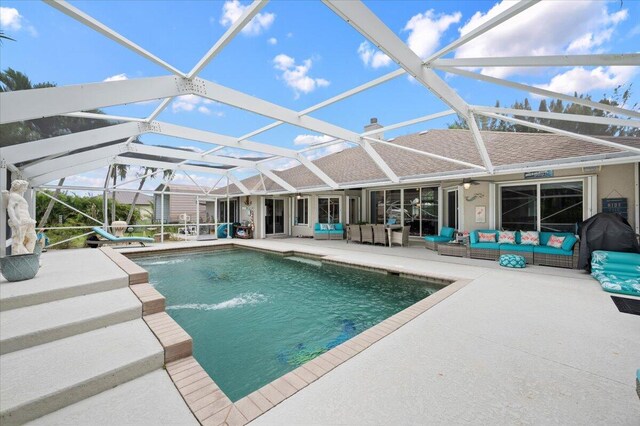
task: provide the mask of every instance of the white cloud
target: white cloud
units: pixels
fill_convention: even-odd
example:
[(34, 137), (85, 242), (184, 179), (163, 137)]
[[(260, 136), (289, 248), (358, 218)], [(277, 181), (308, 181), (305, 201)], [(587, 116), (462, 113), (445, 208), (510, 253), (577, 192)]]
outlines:
[(28, 24), (26, 20), (19, 12), (16, 8), (4, 7), (0, 7), (0, 27), (6, 30), (6, 29), (16, 31), (25, 30), (29, 32), (35, 38), (38, 34), (37, 30), (32, 25)]
[[(543, 1), (494, 28), (481, 36), (467, 43), (456, 50), (455, 57), (498, 57), (587, 53), (596, 48), (600, 48), (609, 40), (617, 25), (629, 17), (626, 9), (611, 13), (607, 9), (609, 3), (596, 0), (586, 0), (584, 1)], [(461, 36), (465, 34), (512, 6), (514, 1), (502, 1), (490, 9), (487, 13), (477, 12), (459, 30)], [(502, 78), (513, 74), (526, 72), (527, 70), (510, 67), (484, 68), (480, 71), (484, 74)]]
[(106, 79), (102, 80), (105, 82), (118, 81), (128, 80), (128, 78), (126, 74), (125, 73), (121, 73), (121, 74), (114, 75), (106, 78)]
[(409, 31), (409, 35), (407, 39), (407, 45), (420, 57), (424, 59), (436, 50), (440, 43), (441, 37), (452, 24), (459, 22), (462, 16), (460, 12), (456, 12), (450, 15), (446, 14), (436, 14), (433, 10), (429, 10), (424, 13), (420, 13), (412, 17), (407, 23), (404, 28), (405, 31)]
[(268, 45), (269, 44), (271, 45), (275, 45), (279, 42), (278, 41), (275, 37), (272, 37), (267, 40)]
[[(275, 20), (276, 15), (272, 13), (258, 13), (242, 30), (243, 34), (251, 36), (259, 35), (264, 31), (268, 30)], [(243, 5), (237, 0), (231, 0), (224, 3), (222, 11), (223, 13), (219, 23), (226, 27), (230, 27), (235, 21), (241, 17), (249, 5)]]
[(300, 65), (296, 65), (295, 59), (284, 54), (278, 54), (273, 60), (275, 69), (282, 71), (281, 77), (286, 84), (294, 90), (297, 99), (301, 93), (306, 94), (312, 92), (319, 87), (325, 87), (329, 85), (329, 81), (323, 78), (311, 78), (308, 74), (312, 66), (312, 59), (305, 59)]
[(534, 86), (544, 89), (572, 95), (576, 92), (579, 94), (587, 93), (594, 90), (609, 90), (629, 82), (638, 71), (640, 67), (613, 66), (609, 67), (599, 67), (589, 70), (582, 67), (573, 68), (563, 73), (554, 76), (549, 83), (536, 85)]
[(182, 112), (189, 112), (195, 110), (206, 115), (213, 115), (217, 117), (224, 117), (224, 111), (215, 111), (204, 105), (213, 105), (218, 104), (211, 100), (203, 98), (193, 94), (178, 96), (171, 104), (172, 111), (175, 113)]
[(321, 135), (301, 134), (294, 137), (294, 145), (311, 145), (319, 143), (327, 142), (335, 138), (325, 135)]
[(363, 41), (358, 48), (358, 53), (360, 58), (365, 66), (369, 66), (373, 68), (376, 68), (388, 66), (392, 61), (390, 57), (389, 57), (381, 51), (374, 49), (368, 41)]
[(15, 30), (17, 31), (22, 28), (22, 16), (17, 9), (13, 8), (5, 7), (0, 7), (0, 25), (5, 29)]

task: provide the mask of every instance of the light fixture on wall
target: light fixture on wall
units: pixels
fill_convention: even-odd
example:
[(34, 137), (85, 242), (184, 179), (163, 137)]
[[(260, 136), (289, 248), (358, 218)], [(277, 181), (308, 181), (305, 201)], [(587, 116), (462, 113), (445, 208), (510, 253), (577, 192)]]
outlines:
[(470, 189), (471, 185), (471, 182), (463, 182), (463, 188), (466, 190)]
[(302, 194), (298, 193), (297, 195), (296, 193), (296, 199), (298, 200), (302, 199)]

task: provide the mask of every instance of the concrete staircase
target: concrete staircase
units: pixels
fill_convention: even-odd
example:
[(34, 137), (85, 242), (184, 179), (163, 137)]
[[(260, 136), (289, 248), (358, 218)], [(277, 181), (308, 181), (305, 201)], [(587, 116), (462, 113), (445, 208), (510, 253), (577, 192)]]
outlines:
[[(164, 369), (166, 348), (143, 319), (143, 310), (153, 318), (160, 313), (164, 315), (164, 299), (149, 284), (139, 284), (138, 297), (129, 286), (131, 277), (99, 250), (80, 250), (72, 256), (46, 252), (41, 259), (42, 267), (37, 277), (29, 281), (10, 283), (0, 279), (0, 425), (23, 424), (34, 420), (41, 424), (129, 424), (198, 424)], [(190, 337), (188, 347), (182, 341), (181, 352), (190, 353)], [(74, 263), (73, 267), (62, 268), (64, 262)]]

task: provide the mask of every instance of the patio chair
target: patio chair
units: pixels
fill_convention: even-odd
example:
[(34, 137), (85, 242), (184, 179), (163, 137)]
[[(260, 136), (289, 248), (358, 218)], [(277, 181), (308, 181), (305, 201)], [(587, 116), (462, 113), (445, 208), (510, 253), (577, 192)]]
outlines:
[(145, 247), (145, 243), (153, 243), (155, 239), (147, 237), (117, 237), (101, 228), (97, 227), (93, 227), (92, 229), (96, 234), (105, 239), (95, 239), (86, 241), (87, 245), (91, 247), (97, 247), (102, 245), (113, 244), (138, 243)]
[(360, 227), (360, 225), (349, 225), (348, 228), (348, 237), (347, 242), (351, 241), (361, 243), (362, 241), (362, 235)]
[(361, 238), (361, 242), (364, 243), (368, 243), (373, 244), (374, 240), (373, 239), (373, 230), (371, 225), (362, 225), (361, 227), (360, 225)]
[(409, 234), (410, 226), (404, 226), (401, 231), (391, 231), (391, 245), (398, 244), (403, 247), (409, 245)]
[(378, 244), (387, 245), (387, 241), (386, 230), (384, 225), (374, 225), (372, 226), (373, 230), (373, 244)]

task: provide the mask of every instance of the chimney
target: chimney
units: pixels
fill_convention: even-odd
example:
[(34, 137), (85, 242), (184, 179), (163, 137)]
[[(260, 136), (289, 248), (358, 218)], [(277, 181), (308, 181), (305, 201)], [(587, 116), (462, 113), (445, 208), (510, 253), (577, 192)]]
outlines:
[[(367, 132), (374, 131), (383, 127), (378, 123), (378, 119), (374, 117), (370, 119), (370, 123), (366, 125), (365, 125), (364, 129), (365, 133)], [(377, 133), (372, 133), (368, 135), (369, 137), (381, 140), (385, 139), (384, 138), (384, 134), (383, 132), (379, 132)]]

